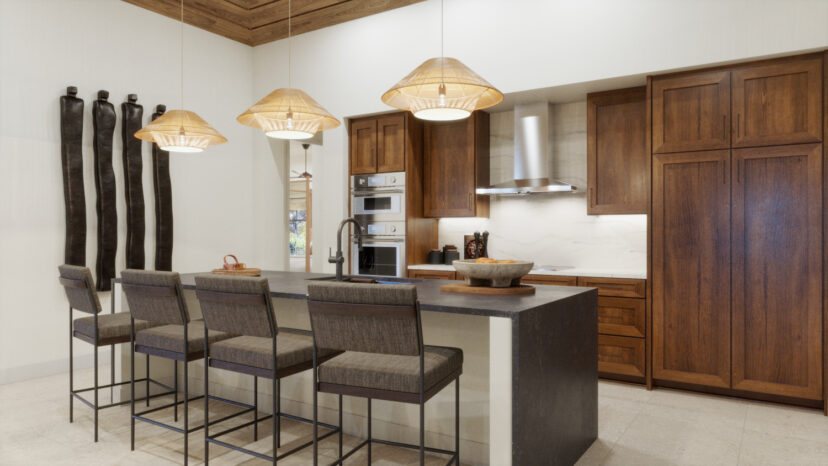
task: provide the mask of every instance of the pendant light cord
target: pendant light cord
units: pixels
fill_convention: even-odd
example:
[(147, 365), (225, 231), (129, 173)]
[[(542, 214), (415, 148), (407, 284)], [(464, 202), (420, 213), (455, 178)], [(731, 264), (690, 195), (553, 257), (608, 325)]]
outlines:
[(185, 109), (184, 104), (184, 0), (181, 0), (180, 7), (181, 18), (180, 35), (180, 88), (181, 110)]
[(444, 67), (445, 63), (444, 44), (444, 0), (440, 0), (441, 2), (441, 15), (440, 13), (441, 19), (441, 84), (445, 87), (444, 78)]
[(291, 88), (291, 72), (292, 50), (292, 41), (291, 18), (291, 0), (288, 0), (288, 56), (289, 54), (288, 61), (288, 88)]

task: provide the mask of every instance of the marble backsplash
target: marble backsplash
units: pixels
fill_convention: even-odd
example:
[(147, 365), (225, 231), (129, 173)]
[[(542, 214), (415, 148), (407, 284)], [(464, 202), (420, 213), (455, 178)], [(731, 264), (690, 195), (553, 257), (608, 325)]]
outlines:
[[(462, 248), (464, 235), (479, 231), (489, 230), (489, 255), (496, 258), (532, 260), (538, 265), (574, 266), (580, 268), (638, 270), (646, 271), (646, 215), (614, 215), (592, 216), (586, 214), (586, 101), (551, 105), (551, 173), (554, 178), (571, 183), (579, 188), (579, 192), (515, 197), (492, 197), (490, 218), (448, 218), (439, 220), (439, 245), (454, 244)], [(514, 149), (513, 139), (514, 125), (512, 111), (491, 114), (491, 182), (496, 183), (511, 179)]]

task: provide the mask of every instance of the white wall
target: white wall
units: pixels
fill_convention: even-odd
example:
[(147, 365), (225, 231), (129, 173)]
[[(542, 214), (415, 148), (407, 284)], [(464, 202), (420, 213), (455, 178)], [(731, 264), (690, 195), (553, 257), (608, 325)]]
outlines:
[[(515, 0), (445, 0), (445, 55), (457, 57), (506, 93), (758, 57), (828, 47), (828, 2), (817, 0), (638, 0), (634, 1), (592, 0), (579, 1)], [(293, 40), (293, 85), (307, 92), (338, 118), (391, 110), (381, 102), (380, 95), (423, 61), (440, 53), (440, 1), (432, 0), (297, 36)], [(314, 233), (317, 253), (336, 243), (335, 228), (346, 212), (347, 138), (344, 126), (325, 133), (324, 147), (314, 156)], [(286, 84), (287, 43), (283, 40), (254, 48), (253, 90), (257, 98)], [(333, 270), (325, 261), (325, 253), (313, 255), (313, 270)], [(557, 207), (542, 205), (549, 213)], [(522, 238), (527, 242), (534, 234)]]
[[(76, 85), (85, 103), (84, 141), (84, 169), (87, 217), (87, 264), (93, 266), (96, 258), (96, 224), (91, 109), (98, 89), (107, 89), (118, 114), (119, 125), (115, 128), (113, 160), (117, 187), (119, 235), (116, 271), (124, 269), (125, 219), (119, 105), (129, 93), (137, 93), (147, 122), (156, 104), (163, 103), (170, 109), (179, 108), (179, 23), (124, 2), (109, 0), (0, 0), (0, 174), (0, 300), (0, 382), (67, 369), (68, 321), (66, 299), (57, 282), (57, 265), (63, 263), (65, 224), (60, 149), (59, 99), (67, 85)], [(253, 252), (251, 231), (254, 193), (250, 185), (252, 130), (237, 123), (234, 118), (251, 104), (252, 49), (200, 29), (185, 27), (185, 106), (196, 112), (229, 139), (227, 144), (210, 148), (202, 154), (171, 156), (174, 220), (173, 268), (183, 272), (207, 270), (218, 265), (224, 253), (235, 252), (251, 263)], [(146, 245), (147, 268), (154, 265), (154, 205), (149, 144), (145, 144), (143, 182), (147, 216)], [(91, 366), (90, 346), (78, 341), (76, 351)], [(100, 296), (108, 313), (109, 297), (105, 292)]]

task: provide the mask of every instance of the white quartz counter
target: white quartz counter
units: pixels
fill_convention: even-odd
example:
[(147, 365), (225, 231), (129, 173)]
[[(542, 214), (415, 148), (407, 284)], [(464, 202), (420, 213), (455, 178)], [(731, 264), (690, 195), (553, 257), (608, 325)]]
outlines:
[[(533, 275), (575, 276), (609, 278), (644, 279), (648, 278), (646, 271), (638, 270), (610, 269), (572, 268), (561, 268), (558, 270), (551, 270), (540, 268), (529, 271)], [(450, 265), (434, 264), (409, 265), (408, 270), (456, 271), (454, 267)]]

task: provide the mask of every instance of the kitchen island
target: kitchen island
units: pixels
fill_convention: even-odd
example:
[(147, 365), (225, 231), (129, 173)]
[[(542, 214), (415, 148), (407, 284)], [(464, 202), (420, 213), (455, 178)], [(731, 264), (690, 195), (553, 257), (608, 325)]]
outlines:
[[(451, 282), (440, 280), (393, 279), (416, 285), (422, 312), (423, 331), (425, 344), (457, 346), (463, 349), (465, 357), (463, 374), (460, 378), (461, 397), (461, 458), (463, 463), (500, 465), (573, 464), (597, 437), (597, 290), (590, 288), (539, 285), (534, 295), (516, 296), (485, 296), (441, 292), (438, 287)], [(307, 285), (309, 281), (330, 278), (327, 274), (264, 271), (261, 275), (269, 280), (278, 326), (310, 329), (307, 311)], [(405, 405), (377, 402), (373, 414), (375, 437), (414, 443), (418, 426), (417, 408)], [(426, 444), (439, 448), (453, 446), (453, 394), (440, 393), (426, 405)], [(312, 386), (309, 373), (286, 378), (282, 384), (282, 410), (307, 417), (311, 410)], [(245, 377), (216, 370), (211, 373), (211, 392), (227, 396), (251, 397), (252, 381)], [(346, 433), (364, 435), (365, 417), (364, 400), (348, 399), (344, 405)], [(191, 316), (199, 315), (198, 306), (193, 291), (195, 274), (183, 274), (181, 278)], [(320, 397), (322, 421), (333, 421), (336, 417), (336, 397)], [(190, 370), (192, 387), (201, 387), (200, 370)], [(264, 394), (270, 383), (259, 383), (259, 390)]]

